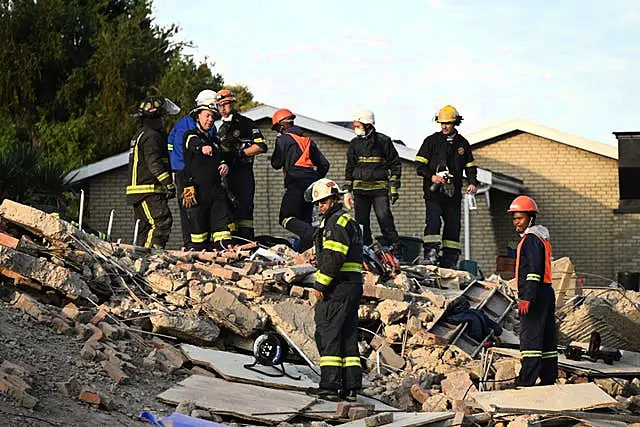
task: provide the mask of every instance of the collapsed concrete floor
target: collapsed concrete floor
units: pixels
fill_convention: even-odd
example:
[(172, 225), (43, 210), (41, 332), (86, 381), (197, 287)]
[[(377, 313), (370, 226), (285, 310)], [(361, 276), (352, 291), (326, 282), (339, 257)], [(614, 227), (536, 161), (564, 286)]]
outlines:
[[(250, 356), (255, 336), (272, 329), (287, 337), (294, 349), (289, 361), (300, 365), (320, 359), (313, 341), (313, 300), (306, 287), (313, 279), (313, 250), (300, 255), (285, 247), (261, 248), (252, 243), (227, 251), (201, 253), (147, 250), (104, 242), (82, 233), (71, 225), (36, 210), (5, 200), (1, 207), (0, 262), (1, 284), (0, 410), (11, 425), (146, 425), (137, 416), (145, 408), (159, 415), (169, 415), (177, 406), (164, 404), (156, 396), (194, 375), (217, 375), (187, 359), (179, 347), (180, 342)], [(513, 388), (513, 379), (519, 368), (517, 358), (487, 351), (482, 344), (486, 338), (499, 344), (517, 344), (518, 320), (513, 289), (497, 277), (482, 282), (474, 281), (467, 272), (409, 265), (389, 278), (368, 272), (364, 276), (364, 296), (360, 309), (360, 348), (366, 373), (363, 393), (403, 412), (451, 413), (451, 419), (432, 422), (495, 424), (473, 399), (477, 393)], [(604, 344), (637, 351), (637, 336), (628, 331), (638, 324), (638, 294), (631, 291), (576, 295), (575, 291), (562, 293), (568, 301), (557, 313), (562, 320), (559, 333), (564, 343), (581, 340), (617, 312), (619, 320)], [(472, 337), (468, 327), (447, 323), (447, 309), (452, 301), (464, 296), (504, 329), (500, 337)], [(631, 417), (640, 413), (638, 374), (627, 372), (623, 379), (600, 378), (594, 383), (617, 400), (603, 403), (616, 408), (616, 415)], [(180, 401), (179, 412), (224, 423), (273, 424), (223, 410), (218, 413)], [(559, 384), (593, 383), (593, 374), (564, 365)], [(293, 414), (287, 422), (311, 423), (312, 417)], [(353, 411), (363, 417), (377, 417), (371, 410)], [(391, 422), (385, 417), (366, 425), (382, 425)], [(349, 419), (324, 417), (334, 425)], [(558, 282), (566, 286), (566, 273)]]

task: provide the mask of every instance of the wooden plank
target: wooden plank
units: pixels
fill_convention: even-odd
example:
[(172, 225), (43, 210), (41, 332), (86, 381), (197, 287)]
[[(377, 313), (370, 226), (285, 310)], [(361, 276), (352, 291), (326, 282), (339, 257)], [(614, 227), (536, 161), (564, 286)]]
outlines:
[[(393, 413), (393, 423), (385, 424), (384, 427), (414, 427), (428, 425), (432, 423), (443, 421), (453, 418), (454, 413), (450, 412), (400, 412), (396, 413)], [(365, 427), (365, 422), (362, 420), (357, 420), (339, 425), (341, 427)]]
[[(635, 376), (640, 375), (640, 353), (624, 350), (620, 350), (623, 358), (612, 365), (608, 365), (601, 361), (595, 362), (584, 360), (577, 361), (568, 359), (560, 352), (558, 358), (558, 367), (574, 372), (581, 373), (594, 377), (629, 376)], [(493, 348), (492, 351), (504, 355), (520, 359), (520, 351), (515, 349)], [(584, 343), (573, 343), (571, 344), (578, 345), (588, 348), (588, 344)]]
[(608, 408), (617, 406), (618, 402), (593, 383), (583, 383), (579, 384), (572, 384), (530, 387), (513, 390), (509, 390), (475, 393), (474, 398), (477, 404), (490, 413), (493, 406), (556, 411), (583, 410), (601, 408)]
[[(194, 375), (180, 382), (175, 386), (159, 394), (157, 398), (162, 401), (176, 405), (183, 401), (193, 401), (198, 408), (208, 410), (214, 414), (235, 416), (242, 419), (270, 423), (277, 423), (287, 421), (292, 418), (299, 412), (310, 406), (316, 399), (299, 392), (271, 389), (254, 385), (229, 382), (222, 379), (198, 375)], [(253, 413), (280, 412), (287, 414), (273, 415), (252, 415)]]
[[(284, 364), (286, 372), (294, 377), (301, 376), (300, 380), (295, 380), (288, 377), (270, 377), (245, 368), (244, 365), (252, 363), (255, 358), (245, 355), (208, 349), (188, 344), (182, 344), (181, 348), (186, 357), (194, 363), (211, 368), (225, 379), (229, 381), (240, 382), (284, 389), (299, 390), (305, 391), (308, 388), (317, 386), (314, 382), (299, 372), (294, 365), (287, 363)], [(257, 365), (255, 368), (261, 371), (274, 374), (279, 372), (273, 367)]]
[[(337, 414), (337, 409), (338, 403), (322, 400), (318, 400), (306, 410), (308, 411), (317, 413), (313, 413), (304, 414), (305, 417), (314, 419), (331, 420), (336, 420), (341, 417)], [(372, 404), (376, 407), (374, 409), (379, 412), (386, 411), (393, 411), (397, 409), (375, 399), (361, 395), (357, 395), (357, 403), (366, 404)]]

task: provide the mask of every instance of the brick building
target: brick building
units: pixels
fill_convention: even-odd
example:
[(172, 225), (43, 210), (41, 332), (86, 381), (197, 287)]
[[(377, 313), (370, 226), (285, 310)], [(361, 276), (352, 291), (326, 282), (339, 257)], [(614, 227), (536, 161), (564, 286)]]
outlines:
[[(470, 212), (467, 250), (471, 258), (477, 260), (486, 274), (495, 271), (497, 255), (506, 255), (507, 247), (515, 244), (519, 238), (513, 231), (510, 218), (505, 212), (514, 196), (525, 191), (537, 199), (543, 213), (539, 222), (549, 227), (554, 245), (554, 257), (570, 256), (577, 265), (577, 270), (612, 277), (619, 271), (633, 269), (636, 261), (620, 249), (625, 245), (635, 248), (633, 256), (637, 258), (638, 237), (631, 243), (628, 238), (632, 233), (639, 234), (636, 215), (618, 213), (618, 191), (617, 148), (571, 135), (524, 120), (513, 120), (465, 136), (472, 144), (479, 169), (480, 193), (477, 198), (477, 210)], [(127, 177), (128, 153), (123, 153), (76, 170), (69, 175), (74, 185), (85, 190), (87, 202), (85, 210), (89, 224), (105, 229), (111, 209), (116, 209), (112, 238), (130, 242), (133, 234), (132, 208), (126, 205), (124, 193)], [(396, 143), (404, 167), (399, 200), (393, 208), (398, 230), (402, 235), (422, 236), (425, 212), (422, 190), (422, 179), (416, 175), (414, 161), (416, 150)], [(271, 169), (268, 154), (256, 157), (255, 172), (257, 187), (255, 205), (255, 223), (257, 234), (286, 235), (277, 222), (283, 187), (282, 174)], [(341, 126), (298, 115), (296, 123), (314, 139), (331, 163), (329, 177), (343, 183), (347, 144), (353, 137), (352, 131)], [(276, 108), (269, 106), (260, 106), (244, 114), (259, 123), (272, 151), (275, 137), (270, 128), (270, 119)], [(169, 246), (180, 247), (179, 225), (175, 222)], [(174, 201), (174, 221), (179, 221)]]

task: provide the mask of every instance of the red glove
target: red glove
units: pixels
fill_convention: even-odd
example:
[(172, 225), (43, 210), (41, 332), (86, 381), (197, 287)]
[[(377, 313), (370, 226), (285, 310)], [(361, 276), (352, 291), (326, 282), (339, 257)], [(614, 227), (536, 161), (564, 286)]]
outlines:
[(525, 300), (521, 300), (519, 301), (518, 310), (521, 315), (525, 315), (528, 314), (530, 303), (530, 301)]

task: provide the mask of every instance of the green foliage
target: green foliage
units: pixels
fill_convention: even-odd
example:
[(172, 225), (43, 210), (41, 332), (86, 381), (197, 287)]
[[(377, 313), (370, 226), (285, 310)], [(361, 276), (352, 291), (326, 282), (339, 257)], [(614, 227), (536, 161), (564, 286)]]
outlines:
[(235, 85), (233, 86), (225, 86), (224, 88), (232, 91), (237, 99), (236, 104), (238, 111), (242, 112), (256, 107), (263, 104), (259, 102), (253, 100), (253, 95), (250, 91), (246, 85)]
[[(224, 82), (222, 77), (213, 71), (214, 64), (206, 60), (200, 64), (182, 53), (185, 43), (173, 41), (179, 29), (175, 26), (159, 27), (153, 23), (151, 0), (0, 0), (0, 108), (0, 148), (1, 158), (0, 194), (20, 200), (30, 197), (41, 198), (45, 190), (58, 198), (63, 190), (60, 179), (61, 173), (124, 151), (140, 122), (130, 117), (139, 101), (146, 95), (161, 95), (169, 97), (186, 112), (192, 108), (195, 96), (202, 89), (220, 90)], [(257, 105), (247, 86), (234, 86), (240, 109), (246, 109)]]

